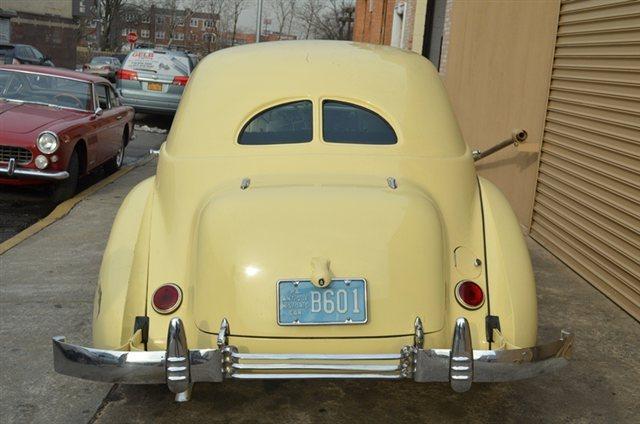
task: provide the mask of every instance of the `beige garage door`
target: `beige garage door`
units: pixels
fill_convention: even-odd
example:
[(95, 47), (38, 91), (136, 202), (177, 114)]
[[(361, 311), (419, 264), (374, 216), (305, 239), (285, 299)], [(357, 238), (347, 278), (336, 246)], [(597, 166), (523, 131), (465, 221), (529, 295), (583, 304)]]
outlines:
[(561, 2), (558, 33), (531, 231), (533, 237), (570, 267), (640, 321), (640, 1), (573, 0)]

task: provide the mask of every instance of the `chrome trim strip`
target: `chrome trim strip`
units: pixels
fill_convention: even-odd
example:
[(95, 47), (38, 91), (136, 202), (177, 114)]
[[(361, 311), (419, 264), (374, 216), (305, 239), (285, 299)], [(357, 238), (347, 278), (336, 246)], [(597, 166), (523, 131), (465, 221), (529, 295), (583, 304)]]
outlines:
[(376, 374), (372, 373), (368, 374), (351, 374), (347, 373), (341, 374), (307, 373), (290, 373), (274, 374), (268, 373), (270, 374), (233, 374), (230, 378), (237, 379), (250, 379), (252, 380), (257, 379), (262, 380), (285, 379), (387, 379), (396, 380), (404, 378), (397, 374)]
[(386, 365), (364, 364), (360, 365), (348, 364), (297, 364), (275, 363), (257, 363), (245, 364), (235, 363), (231, 367), (238, 370), (323, 370), (346, 371), (368, 371), (391, 372), (400, 370), (400, 365)]
[(39, 72), (20, 69), (3, 67), (4, 66), (0, 66), (0, 70), (11, 72), (17, 72), (38, 75), (43, 75), (55, 78), (60, 78), (86, 83), (93, 83), (85, 79), (59, 75), (45, 72)]
[(7, 174), (7, 175), (11, 176), (14, 174), (16, 166), (16, 159), (14, 158), (10, 158), (8, 163)]
[(20, 177), (41, 179), (54, 180), (63, 180), (69, 177), (68, 171), (45, 171), (30, 169), (19, 168), (15, 168), (12, 173), (9, 166), (7, 167), (0, 167), (0, 176), (4, 175), (12, 177)]
[(401, 354), (320, 354), (264, 354), (242, 353), (235, 353), (231, 356), (238, 359), (261, 360), (396, 360), (401, 359)]

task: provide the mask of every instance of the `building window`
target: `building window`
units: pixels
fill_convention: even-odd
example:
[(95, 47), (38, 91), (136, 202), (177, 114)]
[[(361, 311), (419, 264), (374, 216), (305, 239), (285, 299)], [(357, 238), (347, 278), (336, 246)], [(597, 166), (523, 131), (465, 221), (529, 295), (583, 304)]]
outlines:
[(195, 28), (198, 27), (198, 19), (196, 18), (191, 18), (190, 22), (190, 26)]
[(142, 29), (141, 32), (141, 38), (148, 39), (150, 35), (150, 31), (147, 29)]
[(403, 2), (397, 4), (394, 9), (393, 16), (392, 29), (391, 42), (391, 46), (394, 47), (405, 48), (405, 39), (404, 35), (405, 25), (405, 12), (406, 4)]
[(164, 16), (161, 15), (156, 17), (156, 24), (164, 24)]
[(184, 39), (184, 33), (176, 33), (175, 35), (175, 39), (179, 41), (183, 41)]
[(150, 23), (150, 17), (148, 15), (144, 15), (142, 18), (141, 22), (144, 23)]
[(176, 25), (179, 26), (184, 26), (184, 18), (180, 17), (177, 17), (176, 20)]
[(212, 20), (205, 20), (204, 23), (204, 27), (207, 28), (211, 28), (213, 23)]
[(131, 22), (135, 21), (135, 15), (130, 13), (128, 14), (126, 14), (125, 17), (126, 22)]
[(443, 44), (445, 29), (445, 22), (447, 14), (447, 0), (435, 0), (428, 3), (427, 8), (425, 28), (422, 51), (422, 55), (429, 59), (440, 71), (443, 52)]
[(197, 41), (198, 37), (197, 34), (192, 33), (190, 37), (192, 41)]
[(123, 36), (127, 36), (129, 32), (130, 31), (126, 28), (123, 28), (121, 34)]
[(155, 39), (162, 40), (164, 40), (165, 36), (165, 32), (163, 31), (156, 31), (155, 34)]
[(204, 33), (202, 36), (203, 41), (208, 41), (206, 42), (210, 41), (211, 37), (211, 34), (207, 33)]

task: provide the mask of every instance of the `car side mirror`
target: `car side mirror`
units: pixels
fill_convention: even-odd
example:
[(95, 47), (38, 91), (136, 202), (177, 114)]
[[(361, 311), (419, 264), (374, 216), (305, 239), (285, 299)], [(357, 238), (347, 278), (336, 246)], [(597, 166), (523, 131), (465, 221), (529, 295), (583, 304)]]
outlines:
[(94, 112), (94, 116), (98, 117), (102, 115), (103, 113), (103, 109), (99, 107), (97, 107)]

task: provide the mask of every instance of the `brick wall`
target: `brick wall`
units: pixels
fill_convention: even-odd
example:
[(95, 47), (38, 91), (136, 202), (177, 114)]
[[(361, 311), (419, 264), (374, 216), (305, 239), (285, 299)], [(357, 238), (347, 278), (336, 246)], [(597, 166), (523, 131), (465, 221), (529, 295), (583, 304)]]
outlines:
[(22, 12), (18, 12), (18, 16), (11, 20), (11, 43), (20, 44), (28, 44), (34, 46), (45, 55), (50, 57), (56, 66), (74, 69), (76, 64), (77, 24), (71, 19), (47, 15), (41, 15)]
[(353, 34), (354, 41), (364, 42), (368, 43), (389, 45), (391, 41), (391, 33), (393, 18), (393, 10), (396, 4), (397, 0), (357, 0), (356, 5), (355, 18)]

